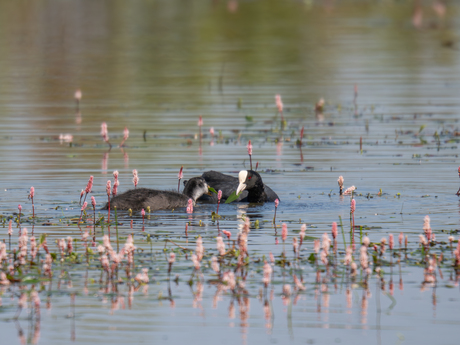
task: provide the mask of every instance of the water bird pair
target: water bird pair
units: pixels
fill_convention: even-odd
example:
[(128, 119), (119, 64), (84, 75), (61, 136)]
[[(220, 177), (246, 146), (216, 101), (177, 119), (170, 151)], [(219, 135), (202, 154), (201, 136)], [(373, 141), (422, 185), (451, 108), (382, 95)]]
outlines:
[[(180, 207), (187, 207), (189, 198), (194, 202), (199, 201), (210, 203), (217, 203), (217, 195), (208, 192), (209, 188), (222, 191), (222, 200), (226, 200), (235, 192), (239, 195), (235, 201), (240, 202), (260, 203), (267, 202), (274, 202), (278, 197), (274, 191), (263, 183), (261, 176), (257, 172), (250, 170), (242, 170), (237, 178), (214, 171), (205, 172), (202, 176), (192, 178), (184, 183), (185, 187), (182, 193), (144, 188), (133, 189), (112, 198), (109, 205), (112, 210), (115, 207), (120, 210), (132, 209), (134, 211), (138, 211), (150, 207), (150, 210), (172, 209)], [(103, 209), (108, 209), (108, 203)]]

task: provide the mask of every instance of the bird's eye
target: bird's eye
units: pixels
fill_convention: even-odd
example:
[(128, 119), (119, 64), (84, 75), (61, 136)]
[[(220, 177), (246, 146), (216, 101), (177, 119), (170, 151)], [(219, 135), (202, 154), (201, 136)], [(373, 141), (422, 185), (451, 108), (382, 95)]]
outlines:
[(248, 176), (248, 180), (251, 180), (252, 176)]

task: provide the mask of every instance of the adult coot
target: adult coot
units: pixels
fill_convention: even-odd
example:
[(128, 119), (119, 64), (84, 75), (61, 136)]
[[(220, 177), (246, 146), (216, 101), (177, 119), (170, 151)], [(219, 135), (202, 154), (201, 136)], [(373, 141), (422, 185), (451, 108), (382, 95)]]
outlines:
[[(187, 181), (182, 194), (172, 191), (165, 191), (152, 189), (142, 188), (133, 189), (112, 198), (110, 202), (110, 207), (112, 210), (115, 206), (118, 210), (123, 210), (132, 209), (133, 211), (137, 211), (150, 207), (150, 210), (172, 209), (180, 207), (187, 207), (189, 199), (192, 199), (194, 203), (201, 195), (208, 193), (208, 185), (203, 177), (194, 177)], [(107, 203), (103, 209), (108, 209), (108, 205)]]
[[(252, 202), (256, 203), (267, 202), (273, 202), (277, 199), (279, 199), (278, 195), (269, 187), (263, 183), (261, 176), (256, 172), (252, 170), (241, 170), (238, 178), (220, 173), (215, 171), (208, 171), (203, 173), (201, 177), (206, 181), (208, 185), (217, 191), (222, 190), (222, 200), (229, 198), (232, 193), (238, 191), (243, 193), (234, 201), (241, 202)], [(211, 196), (203, 195), (197, 200), (205, 202), (216, 203), (217, 201), (217, 196), (213, 193)]]

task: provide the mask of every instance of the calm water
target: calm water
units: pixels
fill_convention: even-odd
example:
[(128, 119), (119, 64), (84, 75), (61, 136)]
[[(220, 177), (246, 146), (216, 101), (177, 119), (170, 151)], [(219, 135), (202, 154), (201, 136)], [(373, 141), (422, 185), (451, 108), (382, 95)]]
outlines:
[[(236, 176), (239, 170), (249, 167), (246, 144), (253, 141), (253, 162), (258, 162), (262, 177), (280, 196), (276, 231), (272, 224), (274, 205), (221, 204), (219, 228), (231, 231), (234, 239), (245, 215), (261, 225), (251, 228), (248, 245), (251, 256), (244, 293), (235, 295), (228, 291), (217, 294), (216, 276), (209, 267), (211, 256), (216, 254), (217, 223), (211, 219), (212, 205), (197, 206), (191, 217), (182, 210), (154, 212), (142, 230), (140, 215), (120, 214), (120, 236), (124, 239), (132, 231), (139, 253), (136, 272), (148, 266), (150, 283), (133, 292), (125, 280), (116, 290), (100, 281), (99, 263), (70, 265), (55, 263), (52, 283), (40, 284), (41, 316), (38, 322), (27, 309), (14, 322), (21, 285), (31, 289), (30, 283), (1, 287), (0, 328), (3, 340), (12, 343), (60, 344), (65, 343), (273, 343), (355, 343), (362, 340), (372, 344), (454, 343), (460, 321), (458, 281), (447, 244), (449, 234), (458, 238), (460, 204), (458, 200), (458, 116), (460, 108), (459, 10), (457, 2), (447, 2), (445, 15), (437, 15), (430, 0), (423, 4), (421, 25), (413, 26), (413, 1), (66, 1), (0, 2), (0, 174), (0, 213), (7, 224), (0, 236), (8, 245), (7, 222), (21, 203), (25, 219), (31, 215), (31, 205), (27, 198), (30, 186), (36, 188), (36, 220), (33, 229), (35, 236), (47, 233), (49, 247), (56, 251), (55, 240), (69, 236), (79, 239), (76, 250), (81, 253), (80, 230), (71, 219), (80, 217), (79, 194), (92, 174), (94, 178), (93, 194), (101, 207), (106, 202), (105, 185), (115, 169), (120, 172), (120, 191), (132, 188), (132, 169), (138, 169), (141, 187), (177, 189), (177, 173), (183, 164), (185, 179), (212, 169)], [(408, 235), (410, 258), (397, 265), (397, 258), (386, 253), (382, 278), (373, 272), (367, 286), (351, 281), (342, 264), (334, 275), (323, 268), (317, 281), (316, 267), (306, 260), (313, 250), (313, 239), (321, 237), (341, 216), (348, 240), (350, 198), (338, 196), (337, 177), (345, 177), (345, 187), (357, 186), (355, 221), (374, 242), (402, 231)], [(445, 256), (436, 287), (424, 282), (418, 242), (424, 216), (429, 214), (438, 245), (432, 251)], [(179, 249), (170, 282), (163, 250), (166, 238), (194, 251), (197, 236), (201, 234), (207, 254), (202, 264), (203, 280), (188, 286), (193, 264)], [(277, 259), (284, 250), (292, 261), (292, 237), (297, 235), (302, 222), (309, 225), (300, 263), (290, 267), (274, 267), (273, 284), (264, 292), (262, 281), (262, 259), (272, 252)], [(292, 274), (301, 275), (307, 290), (282, 299), (282, 284), (294, 284)], [(282, 94), (286, 124), (282, 127), (273, 95)], [(101, 141), (100, 123), (107, 121), (112, 150)], [(289, 236), (284, 247), (280, 237), (280, 223), (288, 223)], [(77, 111), (73, 94), (79, 87), (84, 95)], [(125, 125), (131, 134), (123, 149), (119, 148)], [(322, 96), (327, 102), (320, 115), (313, 108)], [(203, 115), (203, 138), (200, 144), (197, 120)], [(72, 144), (59, 141), (60, 133), (73, 135)], [(296, 143), (302, 126), (305, 130), (301, 152)], [(344, 245), (339, 229), (338, 246), (342, 260)], [(18, 228), (14, 228), (12, 246), (16, 248)], [(209, 133), (211, 126), (217, 132), (213, 139)], [(31, 231), (33, 226), (27, 218), (25, 226)], [(185, 223), (191, 222), (185, 238)], [(354, 85), (359, 93), (354, 101)]]

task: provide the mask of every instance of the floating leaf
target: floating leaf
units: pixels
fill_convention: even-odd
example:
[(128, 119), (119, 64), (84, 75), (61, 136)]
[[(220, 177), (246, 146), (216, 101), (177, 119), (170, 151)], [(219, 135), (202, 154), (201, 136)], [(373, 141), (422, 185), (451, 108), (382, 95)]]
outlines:
[(246, 121), (251, 122), (253, 121), (253, 117), (251, 116), (246, 115), (245, 117)]

